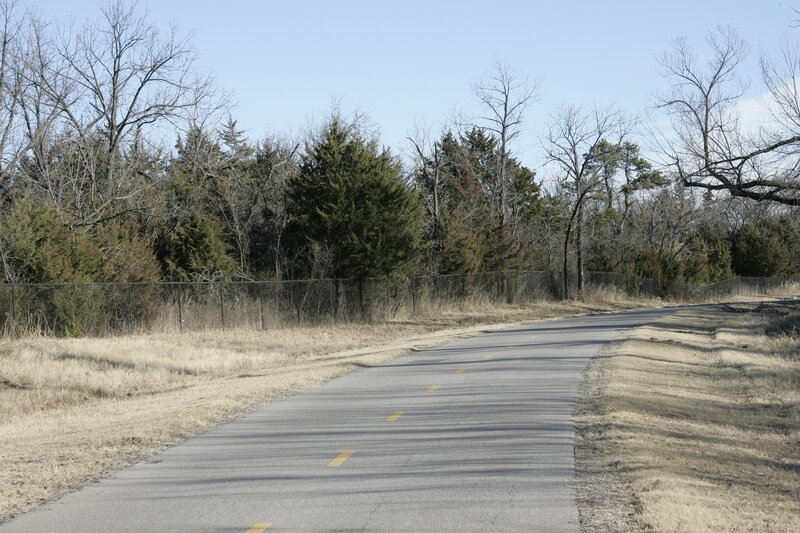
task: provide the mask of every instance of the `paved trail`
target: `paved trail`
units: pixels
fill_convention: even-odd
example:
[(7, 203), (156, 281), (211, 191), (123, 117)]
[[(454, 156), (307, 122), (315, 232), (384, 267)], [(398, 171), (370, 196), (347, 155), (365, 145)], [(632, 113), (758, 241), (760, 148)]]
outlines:
[(508, 331), (490, 333), (399, 358), (381, 366), (353, 373), (224, 425), (4, 525), (0, 532), (212, 532), (251, 533), (287, 531), (492, 531), (549, 532), (578, 530), (574, 477), (574, 427), (571, 419), (581, 374), (590, 356), (622, 330), (664, 316), (670, 310), (648, 310), (541, 322)]

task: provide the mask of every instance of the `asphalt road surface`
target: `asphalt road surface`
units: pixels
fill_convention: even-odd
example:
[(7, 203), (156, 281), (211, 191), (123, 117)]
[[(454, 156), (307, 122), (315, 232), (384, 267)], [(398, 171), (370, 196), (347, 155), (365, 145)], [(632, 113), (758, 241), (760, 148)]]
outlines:
[(572, 418), (580, 376), (589, 358), (622, 330), (667, 315), (671, 310), (645, 310), (535, 323), (525, 327), (486, 334), (397, 358), (384, 365), (353, 373), (230, 422), (1, 526), (0, 533), (25, 532), (210, 532), (253, 533), (287, 531), (504, 531), (537, 532), (578, 531), (578, 520), (574, 481), (574, 429)]

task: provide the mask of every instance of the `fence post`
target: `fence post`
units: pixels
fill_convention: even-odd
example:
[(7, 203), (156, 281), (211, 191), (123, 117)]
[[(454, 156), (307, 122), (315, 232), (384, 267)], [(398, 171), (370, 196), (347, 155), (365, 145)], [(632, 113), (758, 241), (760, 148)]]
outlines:
[(363, 286), (363, 279), (359, 279), (358, 284), (359, 302), (359, 306), (361, 318), (360, 318), (363, 322), (365, 313), (364, 314), (364, 309)]
[(298, 324), (302, 323), (301, 322), (302, 304), (302, 300), (300, 296), (300, 281), (295, 281), (293, 286), (295, 290), (293, 291), (296, 311), (296, 319)]
[(11, 312), (12, 330), (15, 334), (16, 332), (16, 284), (12, 282), (11, 287)]
[(130, 281), (128, 284), (128, 306), (129, 318), (130, 332), (133, 333), (134, 329), (134, 314), (132, 300), (132, 284)]
[(297, 313), (297, 323), (301, 325), (305, 310), (305, 299), (308, 293), (308, 287), (307, 282), (301, 282), (295, 282), (296, 291)]
[(223, 331), (225, 328), (225, 324), (224, 303), (223, 286), (223, 282), (217, 282), (219, 286), (220, 300), (220, 307), (221, 327)]
[(261, 330), (264, 331), (265, 329), (264, 303), (263, 292), (263, 281), (258, 283), (259, 294), (260, 310), (260, 314)]
[(178, 309), (179, 328), (179, 332), (182, 333), (183, 331), (183, 327), (182, 304), (182, 285), (176, 285), (177, 291), (174, 291), (177, 293)]
[(283, 321), (280, 312), (280, 300), (279, 302), (280, 294), (278, 293), (282, 292), (285, 281), (279, 280), (274, 287), (273, 292), (273, 301), (274, 315), (278, 323), (282, 325)]
[(385, 317), (389, 316), (390, 298), (390, 281), (388, 277), (387, 277), (385, 281), (385, 290), (386, 294), (385, 299), (385, 304), (384, 317)]
[(416, 279), (418, 278), (412, 277), (410, 281), (411, 300), (412, 304), (412, 314), (416, 314)]
[(333, 281), (333, 290), (334, 294), (332, 300), (332, 318), (335, 323), (339, 313), (339, 279), (336, 277)]

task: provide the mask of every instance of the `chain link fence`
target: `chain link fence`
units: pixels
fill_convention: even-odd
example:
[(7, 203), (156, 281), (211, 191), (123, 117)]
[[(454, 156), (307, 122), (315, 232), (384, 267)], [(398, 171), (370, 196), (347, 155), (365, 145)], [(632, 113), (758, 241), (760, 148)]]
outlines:
[[(4, 333), (13, 336), (34, 333), (76, 336), (148, 331), (188, 331), (208, 329), (270, 329), (290, 324), (310, 324), (380, 320), (404, 315), (419, 316), (451, 308), (473, 308), (480, 305), (499, 304), (522, 304), (563, 298), (563, 279), (560, 273), (544, 271), (515, 271), (401, 278), (353, 280), (332, 279), (310, 280), (194, 283), (190, 282), (39, 284), (0, 284), (0, 324)], [(800, 276), (781, 278), (735, 278), (712, 284), (699, 285), (665, 282), (613, 273), (590, 272), (587, 276), (587, 290), (612, 290), (633, 297), (654, 297), (686, 302), (717, 301), (733, 295), (778, 293), (800, 284)]]
[(333, 279), (285, 281), (114, 283), (0, 284), (0, 323), (6, 335), (38, 333), (73, 336), (96, 335), (144, 331), (187, 331), (207, 329), (270, 329), (289, 324), (309, 324), (379, 320), (401, 314), (427, 314), (446, 307), (482, 305), (489, 303), (524, 303), (556, 297), (558, 280), (547, 272), (527, 271), (523, 272), (494, 272), (457, 275), (355, 280)]
[(758, 296), (777, 295), (800, 289), (800, 275), (764, 278), (760, 277), (736, 277), (713, 283), (701, 284), (693, 284), (658, 280), (617, 273), (599, 272), (590, 272), (587, 276), (587, 286), (597, 288), (612, 288), (633, 297), (648, 297), (687, 303), (706, 302), (718, 302), (734, 296)]

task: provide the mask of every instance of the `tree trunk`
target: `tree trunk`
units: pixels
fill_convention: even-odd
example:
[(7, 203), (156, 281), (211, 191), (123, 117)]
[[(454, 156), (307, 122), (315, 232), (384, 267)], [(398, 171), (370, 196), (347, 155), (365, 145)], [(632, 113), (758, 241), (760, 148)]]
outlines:
[(582, 299), (584, 295), (585, 283), (583, 258), (582, 239), (582, 234), (583, 212), (582, 207), (579, 207), (576, 225), (576, 239), (577, 267), (578, 298)]
[(563, 251), (563, 277), (564, 295), (564, 299), (567, 300), (570, 298), (569, 283), (568, 251), (569, 242), (571, 235), (571, 225), (568, 225), (565, 234), (564, 244)]
[(507, 222), (506, 217), (507, 194), (506, 175), (506, 129), (504, 125), (501, 131), (500, 164), (499, 172), (500, 192), (500, 223), (501, 227), (505, 227)]

